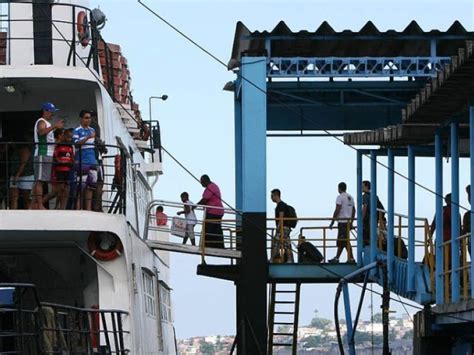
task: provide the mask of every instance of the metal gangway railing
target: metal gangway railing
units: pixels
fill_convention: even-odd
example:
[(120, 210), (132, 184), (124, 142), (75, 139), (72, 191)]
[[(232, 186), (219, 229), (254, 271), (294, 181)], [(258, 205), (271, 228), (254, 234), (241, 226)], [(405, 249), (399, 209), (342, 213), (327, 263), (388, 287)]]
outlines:
[[(206, 256), (211, 256), (224, 258), (237, 259), (241, 257), (240, 246), (240, 214), (237, 210), (205, 205), (189, 205), (197, 216), (192, 229), (187, 229), (187, 223), (185, 218), (177, 215), (177, 212), (184, 211), (184, 203), (171, 201), (159, 200), (154, 200), (149, 203), (146, 210), (146, 218), (143, 238), (151, 248), (201, 255), (202, 262), (205, 263)], [(207, 217), (209, 209), (222, 211), (223, 215), (222, 219), (212, 219)], [(157, 216), (156, 210), (159, 206), (163, 207), (165, 216)], [(177, 242), (168, 240), (171, 238), (179, 241)], [(190, 243), (194, 238), (194, 245)], [(184, 242), (189, 243), (190, 245), (182, 243)]]
[(129, 313), (121, 310), (109, 310), (96, 308), (88, 309), (52, 303), (40, 302), (35, 285), (31, 284), (11, 283), (13, 284), (0, 284), (0, 354), (90, 354), (95, 353), (118, 354), (128, 354), (129, 350), (126, 346), (125, 336), (131, 333), (124, 326), (124, 320)]
[[(269, 218), (268, 221), (272, 223), (278, 222), (279, 227), (268, 227), (268, 242), (267, 249), (271, 250), (271, 242), (275, 243), (275, 239), (277, 235), (281, 239), (277, 242), (281, 249), (284, 244), (283, 238), (285, 221), (297, 220), (299, 228), (292, 229), (291, 238), (292, 251), (296, 252), (299, 244), (303, 241), (312, 243), (321, 252), (324, 261), (328, 261), (331, 256), (334, 256), (333, 250), (338, 248), (337, 242), (346, 243), (346, 246), (357, 247), (357, 221), (355, 220), (351, 223), (345, 223), (348, 229), (346, 233), (349, 238), (338, 238), (338, 227), (330, 227), (331, 221), (339, 222), (337, 221), (347, 222), (347, 218), (341, 219), (334, 219), (331, 217), (306, 217), (302, 218)], [(426, 218), (416, 217), (415, 229), (418, 233), (415, 242), (418, 258), (425, 259), (425, 255), (431, 256), (431, 259), (427, 257), (426, 262), (431, 261), (434, 254), (434, 247), (430, 233), (428, 220)], [(395, 213), (397, 220), (394, 233), (395, 240), (395, 256), (403, 258), (402, 254), (407, 241), (408, 224), (405, 220), (409, 217), (399, 213)], [(379, 218), (377, 225), (377, 248), (386, 252), (387, 225), (383, 218)], [(386, 213), (382, 209), (378, 212)], [(354, 257), (357, 253), (353, 253)]]
[[(196, 241), (195, 245), (182, 244), (186, 235), (183, 225), (186, 219), (178, 217), (175, 213), (184, 209), (184, 202), (156, 200), (148, 204), (145, 228), (143, 238), (148, 241), (150, 245), (160, 249), (201, 255), (203, 263), (206, 256), (218, 256), (233, 259), (240, 258), (241, 223), (240, 212), (232, 209), (222, 208), (225, 216), (220, 220), (206, 219), (206, 211), (214, 206), (195, 205), (196, 219), (195, 227), (192, 232)], [(331, 228), (330, 224), (333, 220), (337, 223), (338, 219), (334, 219), (330, 217), (309, 217), (287, 218), (267, 218), (267, 255), (270, 263), (281, 263), (284, 255), (290, 249), (293, 261), (297, 261), (299, 245), (304, 242), (308, 242), (314, 245), (322, 254), (322, 262), (328, 262), (334, 255), (339, 243), (344, 243), (354, 249), (351, 262), (355, 262), (357, 243), (357, 220), (347, 224), (347, 239), (338, 238), (338, 227)], [(426, 265), (429, 269), (431, 284), (434, 288), (434, 246), (430, 231), (428, 220), (417, 216), (415, 226), (416, 235), (415, 246), (416, 260)], [(408, 228), (407, 215), (395, 213), (396, 221), (394, 228), (395, 243), (394, 256), (403, 259), (407, 258)], [(377, 249), (383, 253), (387, 253), (387, 226), (384, 218), (379, 218), (377, 233)], [(206, 226), (213, 223), (221, 223), (222, 229), (222, 239), (218, 241), (208, 239), (212, 234), (207, 233)], [(298, 225), (290, 232), (289, 241), (285, 241), (284, 223), (295, 219)], [(166, 215), (164, 223), (159, 223), (155, 211), (158, 206), (162, 206)], [(271, 258), (277, 248), (278, 258)], [(380, 215), (386, 211), (380, 210)], [(189, 238), (185, 243), (190, 243)]]
[[(471, 252), (470, 247), (471, 233), (466, 233), (456, 238), (459, 240), (460, 250), (459, 249), (460, 263), (459, 268), (456, 270), (460, 272), (460, 279), (461, 299), (466, 300), (471, 298), (470, 293), (472, 293), (470, 286), (470, 281), (471, 275), (470, 271), (471, 259)], [(443, 285), (444, 302), (449, 303), (451, 299), (451, 276), (453, 272), (452, 265), (452, 245), (454, 241), (452, 238), (441, 243), (443, 258), (443, 266), (441, 274)]]

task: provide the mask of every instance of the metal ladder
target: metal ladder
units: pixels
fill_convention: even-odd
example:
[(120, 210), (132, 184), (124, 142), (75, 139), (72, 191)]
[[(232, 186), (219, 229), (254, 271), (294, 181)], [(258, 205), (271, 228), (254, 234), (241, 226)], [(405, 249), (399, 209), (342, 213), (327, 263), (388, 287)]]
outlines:
[[(270, 287), (271, 296), (268, 317), (268, 327), (269, 331), (268, 344), (268, 355), (272, 355), (274, 347), (291, 347), (291, 354), (297, 355), (297, 341), (298, 323), (299, 311), (300, 291), (301, 283), (291, 284), (282, 284), (272, 283)], [(283, 286), (287, 286), (285, 289)]]

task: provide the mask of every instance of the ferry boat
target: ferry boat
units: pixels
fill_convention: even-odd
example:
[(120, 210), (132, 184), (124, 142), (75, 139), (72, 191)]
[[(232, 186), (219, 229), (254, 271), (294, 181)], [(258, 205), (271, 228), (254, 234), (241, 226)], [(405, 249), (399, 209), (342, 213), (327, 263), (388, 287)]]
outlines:
[[(147, 206), (153, 199), (153, 188), (162, 173), (159, 123), (141, 119), (139, 106), (134, 102), (129, 89), (131, 78), (126, 58), (119, 45), (106, 42), (100, 32), (105, 23), (105, 15), (99, 10), (90, 10), (86, 0), (21, 1), (6, 1), (0, 2), (0, 290), (0, 352), (12, 354), (176, 354), (176, 344), (169, 284), (169, 252), (152, 250), (141, 237), (146, 224)], [(85, 187), (73, 173), (69, 183), (69, 209), (55, 209), (55, 199), (45, 203), (46, 210), (27, 209), (30, 201), (29, 190), (35, 182), (25, 174), (20, 174), (25, 184), (20, 189), (12, 179), (19, 164), (31, 164), (34, 145), (34, 128), (44, 103), (51, 103), (59, 109), (50, 123), (64, 122), (64, 128), (77, 128), (80, 123), (79, 112), (83, 110), (96, 112), (101, 141), (95, 139), (94, 148), (99, 159), (98, 170), (100, 178), (92, 198), (92, 211), (84, 209)], [(147, 239), (167, 241), (167, 231), (153, 230), (147, 233)], [(30, 152), (26, 163), (18, 155), (24, 145)], [(48, 180), (49, 193), (54, 192), (54, 185)], [(85, 174), (79, 166), (80, 175)]]

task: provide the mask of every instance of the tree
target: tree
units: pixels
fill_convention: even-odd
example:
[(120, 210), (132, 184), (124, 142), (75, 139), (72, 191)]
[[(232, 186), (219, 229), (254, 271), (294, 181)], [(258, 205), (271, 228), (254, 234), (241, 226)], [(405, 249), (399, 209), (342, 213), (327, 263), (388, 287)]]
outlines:
[(377, 323), (382, 323), (382, 313), (375, 313), (372, 318), (372, 322)]
[(408, 330), (407, 330), (402, 337), (402, 339), (413, 339), (413, 336), (414, 334), (412, 329)]
[(204, 340), (201, 340), (200, 345), (200, 352), (203, 354), (208, 355), (212, 355), (215, 351), (215, 349), (212, 343), (209, 343)]
[(310, 336), (304, 339), (303, 349), (304, 348), (313, 348), (323, 346), (327, 346), (331, 343), (330, 342), (334, 341), (334, 338), (326, 335), (313, 335), (315, 336)]
[(332, 323), (332, 321), (328, 319), (318, 317), (317, 314), (318, 314), (318, 310), (315, 310), (314, 313), (315, 315), (311, 321), (310, 325), (315, 328), (320, 329), (325, 329), (329, 327)]

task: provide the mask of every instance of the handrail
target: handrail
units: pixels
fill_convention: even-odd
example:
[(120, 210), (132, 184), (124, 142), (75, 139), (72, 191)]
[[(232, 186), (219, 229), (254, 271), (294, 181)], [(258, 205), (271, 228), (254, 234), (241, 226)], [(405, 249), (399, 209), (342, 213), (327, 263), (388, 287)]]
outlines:
[(471, 233), (464, 233), (456, 238), (452, 238), (446, 241), (442, 240), (441, 244), (444, 256), (443, 269), (441, 273), (443, 278), (445, 302), (449, 302), (451, 294), (450, 283), (450, 275), (453, 271), (451, 263), (451, 246), (454, 240), (459, 240), (460, 243), (461, 265), (457, 268), (453, 270), (457, 271), (462, 271), (461, 285), (462, 293), (462, 298), (465, 300), (469, 298), (468, 293), (470, 285), (469, 281), (472, 276), (469, 271), (470, 267), (470, 262), (467, 261), (467, 255), (469, 252), (469, 244), (468, 242), (471, 236)]
[[(146, 208), (146, 212), (145, 225), (144, 231), (143, 240), (148, 240), (148, 232), (150, 228), (150, 221), (152, 214), (152, 209), (158, 206), (162, 206), (176, 208), (183, 208), (184, 203), (180, 202), (164, 200), (154, 200), (149, 202)], [(208, 205), (204, 205), (192, 204), (195, 206), (195, 210), (201, 211), (205, 212), (209, 208), (221, 210), (226, 214), (233, 214), (238, 215), (239, 211), (233, 209), (221, 207), (212, 206)]]
[[(405, 218), (408, 219), (409, 217), (408, 215), (394, 212), (394, 216), (399, 217)], [(428, 219), (424, 217), (416, 217), (413, 219), (420, 221), (427, 221)], [(381, 209), (377, 209), (378, 212), (389, 213), (385, 210)]]
[[(223, 237), (231, 248), (235, 247), (232, 241), (233, 235), (230, 230), (239, 228), (240, 220), (238, 217), (239, 211), (222, 207), (217, 207), (225, 212), (234, 215), (236, 218), (231, 218), (215, 220), (206, 218), (204, 214), (203, 219), (198, 218), (195, 225), (202, 225), (201, 230), (193, 232), (196, 236), (200, 235), (199, 250), (203, 262), (205, 262), (206, 248), (210, 246), (206, 241), (206, 222), (219, 222), (223, 224), (223, 230), (230, 234)], [(280, 255), (284, 253), (285, 249), (291, 249), (291, 252), (295, 251), (292, 246), (292, 242), (286, 242), (287, 246), (285, 248), (284, 233), (283, 229), (285, 222), (290, 221), (307, 222), (326, 222), (337, 221), (350, 222), (351, 218), (313, 217), (267, 217), (267, 223), (276, 223), (277, 228), (267, 228), (267, 230), (274, 231), (278, 229), (279, 241), (278, 246)], [(303, 235), (306, 241), (311, 242), (322, 242), (324, 258), (326, 259), (326, 249), (332, 249), (333, 245), (328, 245), (328, 242), (341, 242), (342, 238), (328, 238), (330, 227), (323, 225), (318, 226), (304, 225), (299, 228), (299, 233), (298, 242)], [(160, 205), (182, 210), (184, 204), (181, 202), (162, 200), (156, 200), (150, 202), (147, 207), (147, 211), (146, 226), (144, 235), (144, 239), (148, 239), (148, 231), (153, 230), (165, 232), (169, 233), (171, 230), (170, 226), (160, 226), (152, 224), (155, 219), (153, 208)], [(427, 230), (427, 218), (417, 217), (415, 226), (416, 230), (420, 230), (424, 231), (425, 239), (415, 241), (416, 248), (425, 248), (424, 254), (430, 256), (423, 259), (429, 268), (431, 274), (435, 268), (431, 261), (432, 245), (432, 241), (429, 237), (429, 227)], [(406, 216), (397, 212), (399, 222), (396, 227), (399, 233), (394, 235), (398, 238), (398, 245), (395, 249), (395, 256), (402, 257), (402, 241), (408, 238), (402, 234), (402, 230), (406, 229), (408, 226), (400, 222)], [(310, 230), (323, 232), (323, 236), (314, 238), (304, 235)], [(380, 225), (378, 242), (381, 250), (382, 236), (386, 234), (385, 225)], [(197, 211), (206, 212), (207, 208), (216, 208), (213, 206), (195, 205)], [(355, 237), (349, 233), (348, 243)], [(273, 232), (269, 240), (275, 241), (275, 236)], [(356, 223), (352, 227), (352, 229), (357, 229)], [(171, 220), (170, 213), (167, 218)], [(354, 219), (351, 223), (358, 222)], [(266, 247), (272, 249), (274, 246)]]

